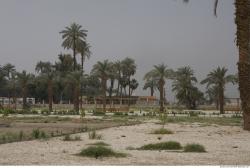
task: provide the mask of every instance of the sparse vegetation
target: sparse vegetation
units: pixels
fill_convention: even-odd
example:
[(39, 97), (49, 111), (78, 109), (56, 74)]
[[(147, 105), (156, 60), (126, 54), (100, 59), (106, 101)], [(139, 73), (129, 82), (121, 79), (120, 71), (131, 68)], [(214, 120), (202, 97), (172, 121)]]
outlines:
[(97, 134), (96, 130), (92, 130), (94, 131), (90, 131), (88, 135), (89, 135), (89, 139), (102, 139), (102, 135), (101, 134)]
[(102, 146), (98, 145), (100, 146), (91, 146), (87, 148), (82, 150), (79, 154), (80, 156), (91, 157), (98, 159), (98, 158), (103, 157), (126, 157), (126, 154), (124, 153), (119, 153), (114, 151), (110, 148), (109, 148)]
[(194, 143), (192, 144), (188, 144), (184, 146), (184, 152), (206, 152), (205, 147), (199, 144)]
[(159, 128), (161, 129), (157, 129), (152, 132), (152, 134), (173, 134), (173, 131), (169, 130), (165, 128)]
[(63, 138), (63, 141), (80, 141), (81, 139), (81, 137), (76, 135), (77, 136), (72, 137), (70, 134), (66, 134)]
[(89, 144), (88, 145), (103, 146), (110, 146), (110, 145), (104, 142), (98, 142)]
[(180, 143), (175, 141), (167, 141), (169, 142), (164, 142), (153, 144), (148, 144), (143, 146), (137, 149), (142, 150), (178, 150), (182, 149), (182, 147)]

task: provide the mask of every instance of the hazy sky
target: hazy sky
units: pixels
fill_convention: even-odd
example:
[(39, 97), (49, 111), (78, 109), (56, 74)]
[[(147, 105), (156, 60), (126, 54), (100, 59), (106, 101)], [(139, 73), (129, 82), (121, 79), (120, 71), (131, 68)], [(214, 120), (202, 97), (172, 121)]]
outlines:
[[(114, 60), (122, 59), (126, 57), (130, 57), (135, 59), (138, 67), (136, 75), (140, 84), (140, 88), (135, 92), (145, 95), (149, 93), (148, 91), (142, 91), (143, 84), (142, 79), (144, 74), (151, 69), (156, 64), (165, 63), (171, 68), (175, 69), (185, 65), (189, 65), (195, 70), (195, 74), (199, 80), (203, 79), (209, 71), (218, 66), (225, 66), (229, 69), (229, 73), (236, 73), (237, 51), (234, 41), (235, 37), (234, 11), (233, 0), (220, 0), (218, 10), (218, 19), (213, 16), (213, 0), (191, 0), (188, 4), (182, 3), (182, 0), (0, 0), (0, 53), (1, 65), (9, 62), (15, 64), (18, 70), (26, 70), (30, 72), (34, 72), (35, 64), (39, 61), (50, 61), (54, 62), (60, 52), (72, 52), (64, 50), (61, 46), (62, 41), (60, 31), (73, 22), (80, 24), (89, 31), (87, 39), (91, 45), (93, 54), (90, 60), (86, 60), (85, 69), (88, 73), (96, 61), (107, 59)], [(228, 85), (227, 92), (228, 97), (238, 97), (237, 87)], [(170, 82), (167, 82), (167, 94), (169, 99), (173, 99), (173, 94), (171, 93)]]

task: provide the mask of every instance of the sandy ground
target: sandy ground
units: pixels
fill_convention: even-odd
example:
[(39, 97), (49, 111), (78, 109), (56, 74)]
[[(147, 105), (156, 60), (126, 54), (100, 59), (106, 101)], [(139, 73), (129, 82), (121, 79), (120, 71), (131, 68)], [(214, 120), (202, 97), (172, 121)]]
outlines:
[[(174, 131), (175, 133), (171, 135), (163, 135), (162, 140), (158, 140), (159, 135), (150, 134), (151, 131), (162, 126), (151, 122), (132, 126), (124, 126), (106, 129), (99, 131), (103, 136), (103, 141), (111, 145), (114, 150), (121, 152), (127, 153), (130, 155), (125, 158), (107, 158), (97, 159), (75, 156), (74, 154), (79, 153), (81, 149), (86, 148), (88, 144), (99, 140), (89, 140), (87, 133), (76, 134), (81, 136), (82, 141), (69, 142), (61, 141), (62, 137), (53, 138), (49, 140), (45, 141), (36, 140), (32, 141), (20, 142), (0, 145), (0, 165), (250, 165), (250, 132), (241, 130), (242, 128), (234, 126), (204, 126), (197, 124), (168, 124), (165, 127)], [(126, 150), (127, 147), (139, 147), (148, 143), (154, 143), (169, 140), (174, 140), (179, 142), (183, 145), (190, 143), (199, 143), (205, 146), (207, 153), (190, 153), (161, 151), (148, 151)]]

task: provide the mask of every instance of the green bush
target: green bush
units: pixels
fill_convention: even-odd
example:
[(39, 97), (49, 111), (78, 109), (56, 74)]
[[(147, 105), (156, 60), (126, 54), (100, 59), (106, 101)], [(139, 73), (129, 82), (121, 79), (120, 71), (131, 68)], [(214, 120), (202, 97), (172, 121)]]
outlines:
[(177, 150), (182, 149), (182, 147), (180, 143), (179, 142), (171, 141), (167, 141), (169, 142), (165, 142), (153, 144), (148, 144), (143, 146), (137, 149), (142, 150)]
[(91, 146), (87, 148), (82, 150), (79, 155), (81, 156), (92, 157), (96, 158), (97, 160), (100, 157), (124, 157), (127, 155), (123, 153), (119, 153), (115, 152), (110, 148), (109, 148), (102, 146)]
[(163, 128), (159, 128), (161, 129), (157, 129), (152, 132), (152, 134), (173, 134), (173, 131)]
[(192, 143), (194, 144), (187, 144), (184, 148), (184, 152), (206, 152), (205, 147), (199, 144), (198, 144)]

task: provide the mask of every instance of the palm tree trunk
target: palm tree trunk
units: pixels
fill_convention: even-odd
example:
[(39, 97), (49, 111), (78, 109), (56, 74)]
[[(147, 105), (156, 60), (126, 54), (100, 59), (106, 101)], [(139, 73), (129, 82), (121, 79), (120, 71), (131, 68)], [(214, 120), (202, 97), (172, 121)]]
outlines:
[(151, 95), (152, 97), (154, 94), (154, 88), (152, 87), (150, 87)]
[(53, 99), (53, 93), (52, 82), (50, 79), (48, 82), (48, 92), (49, 106), (49, 112), (52, 112), (53, 111), (52, 107)]
[(242, 104), (243, 116), (244, 124), (243, 126), (245, 130), (250, 130), (250, 72), (250, 32), (249, 34), (250, 28), (250, 0), (235, 0), (236, 13), (236, 17), (235, 21), (237, 26), (237, 44), (239, 48), (239, 60), (238, 64), (239, 78), (239, 84), (240, 96)]
[(129, 90), (128, 89), (129, 94), (128, 101), (128, 107), (130, 107), (130, 102), (131, 92), (130, 94), (131, 90), (130, 84), (131, 80), (130, 82), (130, 75), (129, 77), (128, 81), (129, 80), (128, 84)]
[(26, 87), (23, 87), (22, 89), (23, 103), (23, 109), (26, 109), (27, 107), (27, 103), (26, 98), (27, 100), (27, 96), (26, 89), (27, 91)]
[(163, 113), (164, 111), (164, 92), (163, 94), (164, 90), (164, 83), (163, 79), (160, 79), (159, 83), (160, 89), (160, 112)]
[(74, 72), (76, 69), (76, 49), (75, 38), (73, 38), (73, 64)]
[(222, 86), (220, 87), (219, 96), (219, 104), (220, 106), (219, 105), (220, 109), (220, 114), (224, 114), (224, 90)]
[[(82, 92), (83, 94), (83, 88), (82, 83), (81, 81), (80, 90), (80, 106), (81, 110), (83, 107), (83, 97)], [(84, 60), (84, 56), (85, 55), (81, 54), (81, 64), (82, 78), (83, 76), (83, 68)]]
[(107, 84), (107, 80), (106, 79), (102, 79), (102, 83), (103, 95), (103, 112), (106, 112), (106, 94)]

